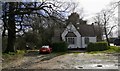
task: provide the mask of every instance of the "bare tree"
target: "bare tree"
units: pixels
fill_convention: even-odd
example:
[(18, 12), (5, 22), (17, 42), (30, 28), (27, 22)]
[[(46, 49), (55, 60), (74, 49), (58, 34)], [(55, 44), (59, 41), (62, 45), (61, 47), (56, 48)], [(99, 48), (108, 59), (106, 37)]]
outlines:
[(114, 20), (115, 16), (114, 18), (115, 12), (114, 14), (116, 6), (115, 6), (102, 10), (99, 14), (98, 13), (94, 19), (98, 26), (102, 27), (104, 32), (104, 34), (108, 43), (108, 44), (110, 47), (109, 36), (111, 33), (114, 27), (116, 27), (116, 24), (114, 23), (113, 22), (111, 27), (110, 23)]
[[(29, 24), (24, 24), (24, 22), (22, 21), (29, 20), (30, 22), (31, 18), (30, 20), (29, 15), (34, 14), (36, 14), (45, 18), (50, 18), (59, 20), (60, 19), (64, 17), (62, 16), (61, 12), (64, 12), (66, 11), (68, 7), (65, 7), (67, 8), (63, 11), (63, 9), (61, 9), (61, 5), (57, 5), (59, 4), (54, 1), (50, 1), (44, 0), (46, 1), (38, 2), (7, 2), (3, 3), (3, 14), (2, 18), (4, 23), (4, 27), (3, 36), (6, 30), (8, 30), (8, 40), (7, 49), (5, 51), (6, 53), (10, 52), (14, 52), (15, 50), (14, 46), (16, 38), (16, 33), (20, 31), (25, 28), (25, 26), (29, 27)], [(16, 27), (18, 26), (21, 28)], [(16, 30), (17, 28), (17, 32)]]
[[(102, 29), (102, 25), (101, 18), (99, 13), (98, 12), (94, 18), (93, 18), (95, 22), (94, 21), (94, 25), (97, 25), (99, 30), (99, 34), (97, 40), (100, 41), (102, 40), (102, 34), (103, 36)], [(94, 30), (95, 30), (95, 29), (94, 28)]]

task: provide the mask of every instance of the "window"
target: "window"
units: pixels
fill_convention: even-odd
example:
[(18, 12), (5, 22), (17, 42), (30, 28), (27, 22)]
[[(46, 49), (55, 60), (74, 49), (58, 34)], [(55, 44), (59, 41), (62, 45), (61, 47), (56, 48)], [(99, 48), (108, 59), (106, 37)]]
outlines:
[(77, 29), (80, 29), (78, 26)]
[(75, 44), (75, 38), (73, 37), (68, 37), (67, 39), (67, 43), (70, 44)]
[(87, 37), (85, 37), (85, 44), (88, 44), (89, 42), (89, 38)]

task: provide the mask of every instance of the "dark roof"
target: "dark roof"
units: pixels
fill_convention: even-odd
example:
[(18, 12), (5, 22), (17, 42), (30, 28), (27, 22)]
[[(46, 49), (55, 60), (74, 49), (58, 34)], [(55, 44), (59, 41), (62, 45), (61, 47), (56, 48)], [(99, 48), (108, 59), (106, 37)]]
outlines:
[[(99, 27), (94, 25), (80, 24), (76, 24), (78, 25), (74, 25), (75, 27), (78, 31), (82, 37), (94, 37), (100, 35)], [(66, 28), (67, 27), (61, 29), (57, 28), (55, 29), (54, 32), (54, 37), (57, 36), (57, 37), (60, 36), (60, 32), (63, 33)], [(71, 37), (75, 37), (76, 35), (74, 33), (70, 32), (65, 36), (69, 37), (67, 36)], [(78, 28), (79, 26), (79, 30)], [(102, 32), (102, 31), (101, 30), (101, 32)]]
[[(90, 36), (93, 37), (91, 36), (96, 36), (94, 32), (96, 32), (94, 30), (94, 26), (92, 25), (80, 24), (75, 26), (79, 33), (83, 36)], [(79, 30), (78, 28), (79, 26)]]

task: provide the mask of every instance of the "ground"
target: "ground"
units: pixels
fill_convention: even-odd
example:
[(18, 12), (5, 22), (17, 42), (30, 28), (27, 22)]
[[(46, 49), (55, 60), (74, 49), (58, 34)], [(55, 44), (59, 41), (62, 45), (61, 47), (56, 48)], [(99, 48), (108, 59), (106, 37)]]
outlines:
[(44, 54), (38, 54), (37, 50), (36, 52), (31, 52), (25, 55), (23, 58), (15, 60), (11, 62), (6, 64), (6, 62), (5, 64), (3, 60), (3, 68), (12, 69), (97, 69), (95, 68), (100, 69), (118, 69), (118, 56), (117, 54), (107, 53), (103, 53), (91, 54), (83, 52), (77, 53), (79, 52), (71, 52), (63, 54), (58, 53)]

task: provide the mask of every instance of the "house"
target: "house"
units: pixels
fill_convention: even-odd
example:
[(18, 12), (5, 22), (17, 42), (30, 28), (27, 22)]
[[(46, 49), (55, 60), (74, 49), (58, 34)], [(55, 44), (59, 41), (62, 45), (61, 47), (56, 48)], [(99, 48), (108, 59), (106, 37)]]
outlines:
[(71, 14), (68, 18), (67, 23), (66, 21), (66, 26), (61, 28), (57, 27), (54, 32), (54, 36), (52, 41), (55, 42), (62, 41), (60, 40), (67, 42), (69, 44), (68, 48), (86, 48), (88, 44), (88, 43), (93, 42), (93, 43), (99, 41), (101, 41), (102, 36), (102, 32), (100, 27), (97, 25), (92, 24), (90, 25), (86, 24), (87, 22), (81, 19), (80, 20), (78, 16), (78, 20), (74, 19), (74, 18), (73, 14), (76, 15), (76, 13)]
[(69, 24), (65, 29), (61, 35), (63, 41), (65, 41), (69, 44), (68, 48), (84, 48), (88, 46), (86, 45), (90, 42), (96, 42), (97, 41), (96, 37), (98, 37), (94, 34), (94, 30), (92, 25), (88, 25), (84, 24), (83, 26), (83, 24), (78, 26), (72, 25), (74, 24)]
[(57, 28), (54, 33), (54, 35), (53, 42), (57, 42), (62, 40), (63, 41), (67, 42), (69, 44), (68, 48), (86, 48), (89, 42), (94, 42), (92, 43), (97, 42), (97, 38), (100, 32), (99, 31), (98, 29), (97, 31), (97, 27), (93, 25), (81, 24), (76, 24), (76, 25), (71, 23), (69, 24), (64, 28), (61, 29)]

